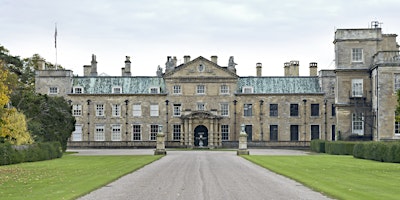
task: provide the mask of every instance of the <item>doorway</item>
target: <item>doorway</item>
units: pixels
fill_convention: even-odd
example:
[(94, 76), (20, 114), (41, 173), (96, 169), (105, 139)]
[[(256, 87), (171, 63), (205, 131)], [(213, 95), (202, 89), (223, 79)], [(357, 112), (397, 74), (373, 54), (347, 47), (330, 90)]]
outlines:
[(194, 130), (194, 146), (199, 147), (207, 147), (208, 145), (208, 129), (204, 126), (202, 125), (198, 125)]

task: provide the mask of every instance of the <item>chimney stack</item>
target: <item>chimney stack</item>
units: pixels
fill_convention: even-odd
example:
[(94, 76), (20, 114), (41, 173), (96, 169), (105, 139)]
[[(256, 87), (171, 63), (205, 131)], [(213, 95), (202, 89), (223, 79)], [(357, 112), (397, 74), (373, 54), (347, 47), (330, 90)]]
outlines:
[(190, 56), (189, 55), (185, 55), (184, 58), (184, 64), (188, 64), (186, 63), (190, 62)]
[(290, 76), (290, 62), (285, 62), (284, 65), (284, 76)]
[(310, 76), (317, 76), (318, 72), (318, 70), (317, 63), (315, 62), (311, 62), (309, 65), (309, 70)]
[(262, 75), (262, 63), (257, 63), (256, 65), (256, 69), (257, 77), (261, 77)]
[(299, 76), (299, 61), (293, 60), (291, 61), (290, 62), (290, 76)]
[(45, 60), (44, 59), (41, 59), (37, 60), (37, 62), (39, 71), (40, 70), (46, 70), (45, 64)]
[(131, 65), (130, 56), (126, 56), (125, 64), (125, 68), (122, 68), (122, 76), (131, 76)]
[(92, 55), (91, 68), (91, 70), (90, 75), (93, 76), (97, 76), (97, 64), (96, 57), (93, 53)]
[(211, 61), (216, 64), (219, 64), (217, 63), (218, 61), (218, 57), (214, 55), (215, 56), (211, 56)]
[(174, 56), (172, 62), (173, 60), (173, 63), (174, 69), (177, 65), (177, 60), (176, 56)]

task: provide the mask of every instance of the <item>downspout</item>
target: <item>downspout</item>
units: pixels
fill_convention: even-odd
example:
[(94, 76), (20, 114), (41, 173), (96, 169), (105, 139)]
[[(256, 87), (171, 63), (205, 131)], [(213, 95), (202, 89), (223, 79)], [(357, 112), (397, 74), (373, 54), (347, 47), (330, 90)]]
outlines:
[(88, 143), (89, 145), (90, 143), (90, 105), (91, 101), (90, 99), (88, 100), (87, 101), (88, 108), (87, 113), (88, 113), (87, 116), (87, 127), (88, 125), (87, 130), (88, 132), (87, 133), (88, 139), (87, 137)]
[(237, 104), (237, 100), (235, 100), (233, 101), (234, 105), (234, 135), (236, 140), (237, 136), (237, 130), (236, 132), (237, 118), (236, 120), (237, 116), (236, 106)]
[(304, 136), (304, 146), (306, 142), (306, 135), (307, 125), (306, 127), (307, 123), (307, 121), (306, 117), (307, 119), (306, 110), (306, 104), (307, 100), (305, 99), (303, 99), (304, 107), (304, 134), (303, 132)]
[(261, 141), (263, 141), (263, 117), (262, 119), (263, 114), (262, 109), (264, 101), (262, 100), (258, 101), (260, 102), (260, 112), (259, 117), (260, 123), (260, 127)]
[(324, 116), (325, 114), (324, 119), (325, 117), (324, 121), (324, 125), (325, 125), (324, 129), (325, 137), (325, 142), (327, 139), (327, 99), (324, 99), (324, 103), (325, 111)]
[(125, 125), (125, 129), (126, 133), (125, 131), (126, 137), (126, 143), (128, 143), (128, 106), (129, 100), (126, 100), (124, 101), (126, 106), (125, 124), (127, 125)]
[(166, 105), (166, 141), (168, 141), (168, 140), (169, 130), (168, 132), (169, 128), (169, 124), (168, 126), (169, 121), (168, 112), (168, 108), (169, 100), (167, 100), (165, 101)]
[(377, 141), (380, 141), (379, 134), (379, 69), (377, 65), (377, 82), (376, 87), (377, 95), (377, 99), (376, 114), (376, 125), (377, 129), (376, 127), (377, 133)]

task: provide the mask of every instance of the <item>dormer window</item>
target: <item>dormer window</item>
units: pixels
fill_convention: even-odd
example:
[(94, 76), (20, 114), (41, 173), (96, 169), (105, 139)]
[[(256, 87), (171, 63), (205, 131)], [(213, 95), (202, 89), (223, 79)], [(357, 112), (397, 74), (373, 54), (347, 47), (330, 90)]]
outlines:
[(249, 93), (253, 93), (253, 87), (247, 86), (246, 86), (242, 88), (242, 93), (249, 94)]
[(83, 92), (83, 87), (74, 87), (73, 89), (73, 93), (78, 94), (82, 94)]
[(112, 88), (112, 93), (115, 94), (121, 94), (122, 92), (122, 87), (118, 86)]
[(152, 87), (148, 90), (150, 90), (150, 94), (156, 94), (160, 93), (160, 88), (156, 87)]

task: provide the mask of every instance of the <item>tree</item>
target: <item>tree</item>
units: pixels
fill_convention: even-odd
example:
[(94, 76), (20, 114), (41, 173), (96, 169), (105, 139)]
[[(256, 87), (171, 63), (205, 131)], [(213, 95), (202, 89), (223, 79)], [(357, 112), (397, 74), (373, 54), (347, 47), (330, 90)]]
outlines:
[(5, 138), (5, 140), (10, 142), (12, 144), (18, 145), (29, 144), (33, 142), (33, 141), (30, 134), (27, 129), (27, 125), (25, 117), (26, 116), (22, 113), (18, 112), (15, 108), (10, 108), (12, 109), (8, 109), (6, 113), (4, 114), (2, 118), (4, 122), (5, 122), (1, 128), (0, 135), (0, 137)]
[(8, 71), (5, 69), (4, 64), (2, 60), (0, 60), (0, 128), (4, 122), (2, 117), (4, 114), (6, 110), (6, 105), (9, 101), (9, 95), (10, 93), (9, 88), (7, 84), (8, 76)]

